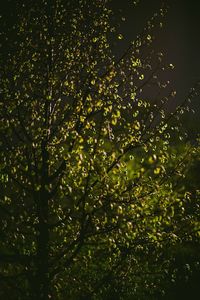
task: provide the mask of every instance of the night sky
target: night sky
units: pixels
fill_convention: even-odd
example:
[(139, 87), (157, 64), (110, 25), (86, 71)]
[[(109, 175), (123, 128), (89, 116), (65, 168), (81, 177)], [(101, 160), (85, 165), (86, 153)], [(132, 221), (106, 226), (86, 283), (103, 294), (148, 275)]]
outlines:
[[(175, 71), (176, 75), (175, 81), (178, 89), (181, 88), (184, 90), (190, 87), (196, 80), (200, 79), (200, 1), (191, 1), (169, 0), (169, 11), (165, 21), (164, 28), (161, 35), (158, 37), (158, 42), (166, 55), (167, 59), (177, 67)], [(115, 10), (121, 9), (123, 15), (127, 18), (123, 25), (123, 30), (126, 40), (133, 40), (137, 34), (142, 31), (142, 29), (146, 22), (158, 9), (161, 3), (159, 0), (141, 0), (137, 7), (133, 9), (132, 0), (113, 0), (113, 6)]]
[[(190, 0), (169, 0), (167, 2), (169, 6), (169, 10), (165, 20), (162, 32), (157, 34), (157, 46), (162, 50), (165, 55), (167, 62), (172, 63), (175, 67), (173, 73), (169, 79), (177, 92), (177, 101), (180, 102), (185, 98), (189, 90), (200, 78), (200, 1)], [(140, 33), (148, 20), (158, 10), (161, 5), (162, 0), (141, 0), (139, 4), (133, 9), (133, 0), (112, 0), (112, 5), (116, 13), (121, 9), (121, 14), (125, 16), (126, 20), (122, 26), (122, 31), (124, 35), (124, 46), (134, 39), (138, 33)], [(189, 123), (193, 122), (193, 124), (186, 124), (194, 130), (200, 132), (200, 124), (199, 120), (200, 112), (200, 99), (196, 98), (193, 103), (193, 106), (196, 112), (194, 116), (189, 115), (187, 121)]]

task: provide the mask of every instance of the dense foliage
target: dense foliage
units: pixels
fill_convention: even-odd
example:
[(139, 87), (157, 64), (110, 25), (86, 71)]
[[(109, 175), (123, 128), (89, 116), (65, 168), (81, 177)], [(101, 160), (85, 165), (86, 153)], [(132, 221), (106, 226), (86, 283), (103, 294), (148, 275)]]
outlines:
[[(153, 50), (153, 32), (156, 26), (162, 26), (163, 9), (149, 21), (143, 32), (119, 58), (113, 55), (112, 43), (116, 38), (119, 42), (123, 37), (112, 25), (112, 13), (106, 1), (67, 1), (57, 0), (48, 2), (42, 0), (20, 6), (14, 27), (4, 31), (6, 43), (1, 47), (0, 126), (0, 183), (1, 187), (0, 210), (1, 219), (0, 224), (0, 280), (1, 284), (0, 297), (10, 299), (152, 299), (158, 298), (164, 293), (166, 283), (176, 279), (179, 270), (173, 260), (186, 249), (198, 249), (199, 238), (198, 199), (198, 188), (188, 186), (182, 177), (188, 173), (197, 159), (198, 144), (192, 145), (188, 143), (179, 147), (172, 146), (171, 141), (184, 139), (179, 117), (188, 108), (187, 104), (197, 92), (193, 88), (184, 102), (174, 109), (173, 100), (176, 92), (171, 89), (166, 75), (173, 66), (164, 62), (163, 53)], [(199, 258), (191, 262), (196, 267)], [(186, 267), (184, 260), (181, 266)]]

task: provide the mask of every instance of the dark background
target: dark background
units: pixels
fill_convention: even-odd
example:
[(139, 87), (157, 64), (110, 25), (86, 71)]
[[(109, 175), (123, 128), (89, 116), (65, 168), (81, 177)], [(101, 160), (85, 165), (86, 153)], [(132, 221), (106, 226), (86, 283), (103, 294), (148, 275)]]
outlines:
[[(176, 66), (169, 80), (177, 92), (177, 101), (178, 103), (182, 102), (187, 95), (189, 90), (196, 82), (200, 80), (200, 1), (190, 0), (167, 0), (163, 2), (169, 7), (164, 23), (162, 31), (156, 36), (157, 42), (157, 47), (162, 50), (166, 58), (167, 62), (171, 63)], [(125, 16), (126, 21), (122, 22), (121, 30), (124, 35), (124, 38), (122, 47), (126, 47), (130, 41), (134, 39), (137, 34), (141, 32), (146, 23), (157, 10), (162, 6), (162, 0), (141, 0), (135, 8), (133, 4), (134, 0), (112, 0), (112, 8), (113, 8), (117, 18), (120, 14)], [(193, 136), (200, 132), (200, 124), (199, 120), (200, 114), (200, 97), (196, 97), (192, 104), (195, 114), (188, 113), (185, 117), (185, 125)]]
[[(176, 0), (167, 1), (169, 8), (168, 13), (165, 19), (164, 27), (161, 35), (157, 37), (160, 44), (160, 48), (163, 48), (164, 52), (171, 63), (175, 64), (176, 68), (175, 72), (176, 74), (175, 83), (178, 89), (182, 89), (183, 92), (192, 85), (196, 80), (200, 79), (200, 1), (190, 0), (191, 1), (183, 0), (184, 1)], [(112, 0), (112, 5), (115, 11), (121, 10), (121, 14), (125, 16), (126, 20), (123, 24), (122, 28), (126, 41), (134, 39), (139, 32), (141, 32), (147, 20), (160, 8), (162, 0), (141, 0), (139, 4), (134, 8), (133, 3), (135, 1), (127, 0)]]

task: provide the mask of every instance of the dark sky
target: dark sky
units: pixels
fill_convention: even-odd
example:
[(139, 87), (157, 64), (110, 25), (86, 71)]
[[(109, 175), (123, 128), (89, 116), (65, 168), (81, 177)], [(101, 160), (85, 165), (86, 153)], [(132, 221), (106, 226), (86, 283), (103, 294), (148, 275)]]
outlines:
[[(189, 90), (200, 78), (200, 1), (196, 0), (168, 0), (169, 8), (161, 34), (158, 32), (157, 41), (158, 48), (162, 50), (166, 57), (167, 62), (172, 63), (175, 67), (173, 74), (169, 79), (177, 91), (177, 101), (180, 102), (185, 98)], [(118, 15), (117, 11), (120, 9), (122, 15), (126, 16), (126, 20), (122, 26), (122, 31), (124, 35), (124, 45), (135, 38), (137, 34), (141, 32), (146, 23), (149, 19), (159, 8), (161, 4), (161, 0), (140, 0), (140, 3), (133, 9), (133, 0), (112, 0), (112, 5), (117, 15)], [(186, 126), (193, 127), (192, 131), (200, 132), (200, 124), (199, 120), (200, 114), (200, 98), (197, 97), (193, 103), (196, 114), (194, 115), (189, 114), (186, 122), (191, 123)]]
[[(186, 90), (197, 80), (200, 79), (200, 1), (190, 0), (191, 1), (181, 0), (170, 0), (169, 3), (170, 8), (164, 26), (163, 33), (158, 38), (159, 47), (163, 49), (168, 61), (174, 64), (176, 68), (175, 84), (178, 90), (182, 88), (182, 92)], [(122, 10), (122, 14), (127, 18), (123, 25), (123, 30), (125, 37), (129, 40), (134, 39), (137, 33), (141, 32), (142, 29), (146, 22), (159, 7), (161, 1), (157, 0), (141, 0), (139, 5), (133, 9), (132, 3), (135, 1), (127, 0), (113, 0), (113, 6), (115, 10), (120, 9)]]

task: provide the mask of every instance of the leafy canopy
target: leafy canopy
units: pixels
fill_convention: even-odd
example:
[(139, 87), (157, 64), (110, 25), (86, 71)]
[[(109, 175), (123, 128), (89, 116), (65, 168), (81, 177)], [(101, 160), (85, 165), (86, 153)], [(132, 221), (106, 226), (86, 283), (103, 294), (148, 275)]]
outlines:
[(114, 57), (112, 46), (114, 40), (123, 38), (111, 23), (112, 12), (106, 1), (40, 1), (20, 6), (15, 26), (4, 32), (5, 43), (2, 47), (0, 72), (1, 80), (0, 126), (1, 144), (0, 180), (1, 188), (0, 211), (1, 216), (0, 279), (4, 285), (0, 293), (3, 298), (12, 288), (16, 289), (16, 299), (26, 299), (31, 296), (40, 299), (91, 299), (106, 299), (111, 292), (125, 299), (134, 295), (139, 299), (147, 298), (143, 286), (150, 296), (155, 290), (162, 293), (162, 283), (168, 275), (172, 258), (169, 250), (178, 244), (198, 240), (199, 223), (196, 216), (188, 211), (187, 204), (192, 199), (192, 193), (176, 186), (186, 167), (198, 149), (188, 144), (183, 151), (177, 152), (169, 143), (178, 136), (183, 139), (182, 129), (176, 119), (187, 109), (186, 102), (194, 96), (196, 91), (192, 89), (186, 100), (174, 110), (172, 104), (175, 94), (165, 76), (174, 65), (165, 63), (163, 53), (154, 51), (154, 31), (161, 25), (165, 9), (161, 9), (148, 23), (142, 34), (127, 48), (121, 57)]

